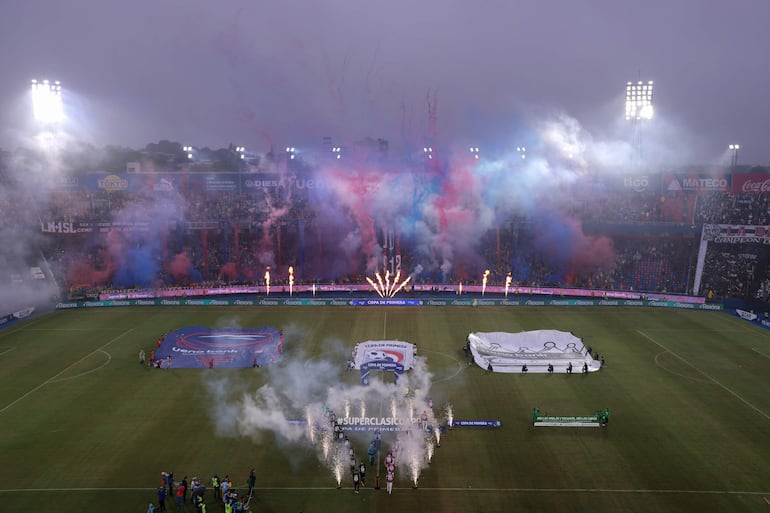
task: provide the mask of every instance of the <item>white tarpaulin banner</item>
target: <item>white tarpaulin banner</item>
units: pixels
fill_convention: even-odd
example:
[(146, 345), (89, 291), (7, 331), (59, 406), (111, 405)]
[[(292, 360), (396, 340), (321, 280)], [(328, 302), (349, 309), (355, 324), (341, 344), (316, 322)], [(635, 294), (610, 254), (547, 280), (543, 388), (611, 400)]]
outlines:
[(601, 364), (589, 355), (580, 338), (569, 332), (553, 330), (537, 330), (517, 333), (501, 332), (480, 332), (468, 334), (468, 343), (475, 363), (484, 369), (496, 372), (516, 373), (525, 372), (548, 372), (548, 365), (552, 366), (554, 372), (566, 372), (570, 366), (576, 374), (584, 370), (591, 371), (599, 370)]

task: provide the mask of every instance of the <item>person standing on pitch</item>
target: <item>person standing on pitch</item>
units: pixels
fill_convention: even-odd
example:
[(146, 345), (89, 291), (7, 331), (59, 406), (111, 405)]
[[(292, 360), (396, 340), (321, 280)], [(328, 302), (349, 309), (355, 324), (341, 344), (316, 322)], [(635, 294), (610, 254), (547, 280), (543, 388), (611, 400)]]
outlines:
[(249, 493), (249, 497), (251, 497), (255, 486), (255, 481), (256, 479), (255, 474), (255, 470), (256, 469), (252, 468), (249, 473), (248, 481)]
[(365, 482), (366, 472), (366, 467), (363, 460), (361, 460), (359, 467), (360, 478), (361, 486), (365, 487), (366, 486)]
[(354, 491), (357, 495), (359, 492), (360, 481), (360, 477), (357, 472), (353, 472), (353, 477)]
[(158, 503), (158, 511), (161, 512), (165, 512), (166, 510), (165, 504), (166, 490), (165, 486), (161, 485), (158, 489), (157, 491)]
[(391, 468), (389, 468), (386, 474), (386, 486), (387, 492), (388, 494), (392, 494), (393, 485), (394, 477), (394, 472), (389, 469)]
[(221, 499), (220, 481), (218, 475), (215, 474), (212, 478), (211, 482), (214, 494), (214, 497), (217, 501)]

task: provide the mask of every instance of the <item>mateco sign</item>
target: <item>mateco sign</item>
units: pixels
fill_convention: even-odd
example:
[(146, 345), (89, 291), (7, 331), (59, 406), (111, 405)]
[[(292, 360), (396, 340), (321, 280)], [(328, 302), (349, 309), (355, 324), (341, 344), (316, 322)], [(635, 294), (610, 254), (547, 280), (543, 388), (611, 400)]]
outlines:
[(664, 191), (673, 192), (685, 191), (689, 192), (712, 191), (717, 191), (726, 192), (730, 190), (731, 186), (730, 176), (701, 174), (664, 174), (662, 178)]

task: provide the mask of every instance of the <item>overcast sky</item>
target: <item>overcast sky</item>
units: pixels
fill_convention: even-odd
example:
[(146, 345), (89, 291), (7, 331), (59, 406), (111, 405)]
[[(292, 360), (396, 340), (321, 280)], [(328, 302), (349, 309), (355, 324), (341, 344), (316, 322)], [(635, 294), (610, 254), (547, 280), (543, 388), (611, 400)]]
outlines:
[(740, 163), (770, 164), (770, 0), (591, 0), (474, 0), (393, 0), (377, 2), (362, 0), (107, 0), (3, 0), (0, 21), (0, 147), (13, 148), (30, 132), (28, 85), (31, 78), (61, 80), (66, 92), (69, 131), (94, 143), (142, 147), (149, 142), (167, 138), (191, 145), (220, 147), (232, 142), (262, 152), (273, 142), (276, 146), (318, 144), (325, 134), (343, 143), (367, 136), (420, 144), (430, 135), (426, 94), (436, 98), (436, 132), (438, 141), (500, 149), (527, 140), (538, 121), (562, 115), (574, 118), (595, 141), (622, 137), (624, 89), (627, 80), (654, 80), (657, 118), (646, 130), (660, 130), (670, 151), (698, 164), (724, 160), (729, 142), (741, 143)]

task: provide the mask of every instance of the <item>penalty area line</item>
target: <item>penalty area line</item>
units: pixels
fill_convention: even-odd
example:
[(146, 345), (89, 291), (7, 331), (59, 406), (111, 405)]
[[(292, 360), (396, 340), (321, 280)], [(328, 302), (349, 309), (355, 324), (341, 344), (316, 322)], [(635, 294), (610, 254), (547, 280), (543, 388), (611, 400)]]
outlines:
[(14, 405), (18, 403), (47, 384), (54, 382), (57, 378), (76, 365), (97, 352), (104, 352), (103, 349), (134, 330), (136, 328), (131, 328), (112, 339), (108, 342), (74, 362), (53, 376), (18, 398), (1, 409), (0, 408), (0, 413), (2, 413)]
[[(770, 359), (770, 356), (762, 352), (755, 348), (751, 348), (751, 350), (765, 357)], [(0, 354), (2, 354), (1, 352)]]
[(674, 356), (695, 370), (715, 384), (735, 397), (761, 415), (770, 421), (770, 415), (769, 415), (754, 405), (732, 390), (681, 356), (671, 350), (645, 333), (640, 330), (635, 330), (640, 334), (647, 339)]

